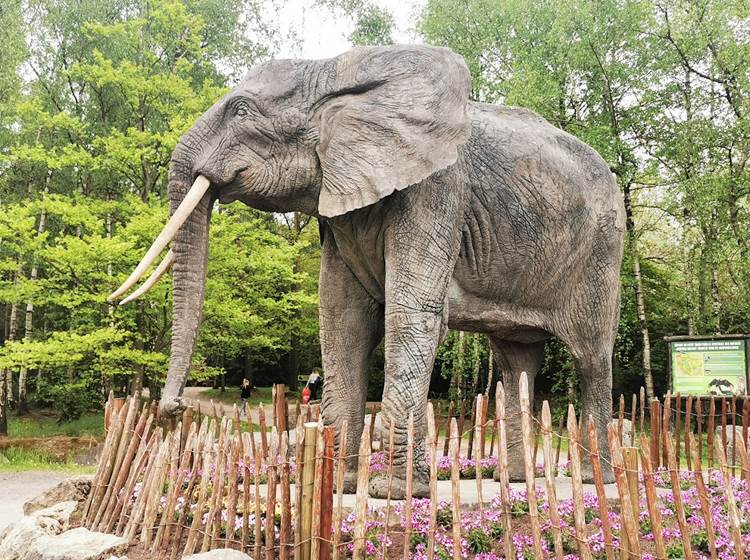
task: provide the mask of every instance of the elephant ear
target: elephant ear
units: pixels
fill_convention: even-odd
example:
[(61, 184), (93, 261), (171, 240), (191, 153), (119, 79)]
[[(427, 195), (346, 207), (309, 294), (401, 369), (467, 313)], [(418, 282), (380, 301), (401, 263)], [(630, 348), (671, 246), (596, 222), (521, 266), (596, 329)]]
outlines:
[(455, 163), (459, 146), (467, 141), (470, 133), (467, 105), (471, 86), (469, 73), (463, 59), (448, 49), (416, 46), (356, 48), (334, 59), (334, 77), (319, 105), (319, 136), (318, 153), (322, 170), (322, 187), (319, 199), (319, 211), (322, 216), (333, 217), (374, 203), (393, 192), (417, 183), (434, 173)]

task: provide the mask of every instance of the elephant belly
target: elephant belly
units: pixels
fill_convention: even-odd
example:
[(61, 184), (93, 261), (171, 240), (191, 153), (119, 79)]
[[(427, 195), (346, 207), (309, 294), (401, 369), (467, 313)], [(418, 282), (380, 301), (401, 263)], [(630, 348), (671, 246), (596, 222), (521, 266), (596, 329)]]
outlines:
[(448, 297), (448, 328), (466, 331), (491, 333), (504, 339), (527, 343), (540, 341), (552, 337), (547, 329), (554, 319), (550, 314), (524, 306), (504, 301), (493, 301), (473, 294), (465, 290), (454, 280), (449, 288)]

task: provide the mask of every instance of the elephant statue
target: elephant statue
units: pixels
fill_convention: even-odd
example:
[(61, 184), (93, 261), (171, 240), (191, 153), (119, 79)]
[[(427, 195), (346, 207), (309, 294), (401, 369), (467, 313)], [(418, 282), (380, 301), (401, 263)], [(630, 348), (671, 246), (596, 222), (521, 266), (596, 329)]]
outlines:
[[(394, 423), (394, 499), (404, 495), (408, 415), (413, 414), (416, 433), (414, 495), (429, 494), (424, 442), (428, 389), (436, 351), (448, 328), (486, 333), (504, 368), (509, 414), (510, 476), (523, 479), (517, 377), (527, 371), (533, 396), (533, 378), (542, 363), (545, 340), (555, 335), (569, 346), (581, 374), (583, 416), (593, 415), (601, 442), (612, 414), (612, 353), (619, 313), (619, 280), (625, 224), (624, 204), (607, 163), (591, 148), (528, 110), (468, 101), (472, 85), (464, 60), (449, 49), (424, 46), (358, 47), (334, 58), (322, 60), (272, 60), (250, 70), (241, 83), (200, 117), (174, 148), (169, 171), (170, 220), (136, 269), (110, 299), (118, 298), (135, 285), (169, 243), (172, 247), (144, 284), (125, 301), (143, 294), (173, 265), (173, 320), (170, 365), (159, 407), (168, 414), (182, 410), (181, 395), (187, 379), (201, 318), (207, 263), (209, 221), (214, 204), (239, 200), (255, 208), (275, 212), (299, 211), (319, 218), (321, 238), (320, 338), (325, 376), (322, 404), (323, 423), (337, 427), (348, 420), (348, 449), (358, 449), (365, 407), (367, 359), (384, 338), (385, 376), (382, 404), (385, 430)], [(357, 459), (350, 458), (345, 479), (348, 492), (355, 488)], [(370, 494), (383, 497), (388, 492), (383, 478), (371, 483)]]

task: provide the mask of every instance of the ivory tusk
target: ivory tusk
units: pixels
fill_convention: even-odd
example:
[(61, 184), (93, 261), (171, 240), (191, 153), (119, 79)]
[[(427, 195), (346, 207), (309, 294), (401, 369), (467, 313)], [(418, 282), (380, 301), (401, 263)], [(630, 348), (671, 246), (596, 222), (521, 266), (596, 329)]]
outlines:
[(119, 305), (124, 305), (138, 298), (150, 290), (171, 267), (174, 261), (174, 254), (172, 250), (170, 250), (162, 261), (145, 282), (135, 291), (129, 296), (120, 302)]
[(151, 264), (174, 237), (180, 228), (198, 204), (210, 186), (210, 182), (206, 177), (199, 175), (181, 203), (143, 258), (125, 282), (107, 298), (109, 302), (123, 294), (138, 282)]

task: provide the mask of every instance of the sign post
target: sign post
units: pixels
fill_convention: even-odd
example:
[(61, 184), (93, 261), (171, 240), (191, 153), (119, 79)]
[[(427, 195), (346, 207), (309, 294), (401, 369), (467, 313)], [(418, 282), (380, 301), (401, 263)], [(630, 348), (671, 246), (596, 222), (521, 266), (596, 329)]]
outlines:
[(670, 387), (672, 393), (679, 393), (683, 395), (729, 397), (747, 394), (748, 382), (748, 337), (744, 335), (727, 335), (714, 337), (700, 337), (686, 336), (665, 338), (669, 345)]

